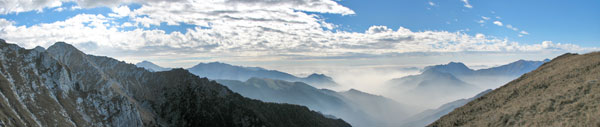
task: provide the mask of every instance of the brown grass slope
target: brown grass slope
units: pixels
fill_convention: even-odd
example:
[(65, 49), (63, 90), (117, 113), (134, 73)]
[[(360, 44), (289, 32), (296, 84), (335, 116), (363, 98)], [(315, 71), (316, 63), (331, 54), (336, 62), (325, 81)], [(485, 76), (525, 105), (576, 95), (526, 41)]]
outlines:
[(600, 126), (600, 52), (594, 52), (582, 55), (572, 54), (564, 54), (545, 64), (533, 71), (523, 75), (519, 78), (455, 110), (429, 125), (433, 127), (442, 126)]

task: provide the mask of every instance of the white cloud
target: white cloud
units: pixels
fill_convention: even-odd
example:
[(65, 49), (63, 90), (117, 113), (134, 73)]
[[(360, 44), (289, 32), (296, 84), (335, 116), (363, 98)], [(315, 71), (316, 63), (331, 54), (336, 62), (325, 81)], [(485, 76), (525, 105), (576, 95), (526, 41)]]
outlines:
[(503, 23), (499, 21), (495, 21), (492, 23), (499, 26), (503, 26)]
[(52, 11), (60, 12), (64, 10), (66, 8), (61, 7), (58, 7)]
[[(395, 53), (428, 52), (461, 52), (465, 51), (502, 52), (537, 51), (549, 49), (543, 48), (543, 44), (531, 45), (520, 45), (519, 43), (480, 34), (470, 35), (463, 32), (433, 31), (414, 31), (401, 27), (395, 30), (386, 26), (372, 26), (367, 30), (363, 32), (329, 31), (337, 25), (325, 22), (319, 15), (309, 14), (299, 10), (341, 14), (353, 14), (352, 10), (347, 10), (333, 1), (288, 1), (267, 2), (260, 3), (248, 3), (244, 1), (215, 1), (162, 3), (158, 4), (148, 3), (133, 11), (125, 6), (112, 7), (114, 14), (100, 15), (81, 14), (62, 21), (34, 25), (29, 27), (17, 26), (13, 22), (0, 18), (0, 37), (9, 41), (31, 49), (37, 45), (48, 46), (57, 41), (63, 41), (74, 44), (86, 52), (99, 55), (113, 56), (122, 60), (137, 60), (148, 57), (163, 58), (219, 57), (233, 59), (243, 57), (247, 59), (286, 59), (300, 57), (318, 57), (343, 56), (349, 54), (358, 54), (377, 55)], [(188, 29), (186, 33), (176, 32), (167, 33), (162, 30), (146, 30), (135, 26), (160, 25), (161, 21), (170, 24), (186, 23), (199, 26)], [(576, 50), (581, 48), (564, 44), (552, 44), (550, 49)], [(113, 24), (114, 16), (122, 16), (133, 21), (120, 24)], [(123, 31), (118, 28), (131, 27), (136, 29), (129, 31)], [(97, 6), (98, 3), (88, 3), (82, 7)], [(295, 5), (307, 5), (302, 7)]]
[(478, 23), (482, 24), (486, 22), (484, 20), (480, 20), (479, 19)]
[(431, 6), (435, 6), (437, 5), (433, 2), (429, 1), (428, 4)]
[(0, 18), (0, 30), (2, 28), (6, 28), (4, 27), (10, 26), (14, 24), (14, 21), (10, 21), (2, 18)]
[(62, 1), (50, 0), (4, 0), (0, 1), (0, 14), (5, 14), (13, 12), (20, 13), (18, 12), (23, 12), (27, 11), (36, 10), (39, 12), (41, 12), (43, 8), (50, 7), (58, 7), (62, 5)]
[(530, 34), (529, 33), (525, 31), (521, 31), (520, 33), (526, 35)]
[(485, 20), (489, 20), (490, 18), (489, 17), (481, 16), (481, 18)]
[(122, 6), (118, 7), (113, 7), (112, 10), (114, 13), (109, 14), (109, 16), (114, 17), (121, 17), (128, 16), (130, 14), (131, 10), (130, 11), (129, 7), (125, 6)]
[(468, 8), (472, 8), (474, 7), (470, 4), (468, 0), (462, 0), (460, 1), (464, 2), (464, 7)]
[(385, 33), (389, 33), (393, 32), (393, 30), (389, 28), (386, 27), (388, 26), (372, 26), (364, 33), (371, 34)]
[(299, 10), (312, 12), (329, 13), (346, 15), (355, 14), (355, 12), (348, 8), (343, 6), (332, 0), (275, 0), (277, 1), (269, 0), (200, 0), (196, 1), (180, 0), (36, 0), (32, 1), (28, 0), (18, 0), (16, 1), (7, 0), (3, 1), (0, 1), (0, 14), (5, 14), (15, 12), (22, 12), (36, 10), (40, 11), (45, 8), (52, 8), (61, 6), (63, 2), (69, 2), (74, 1), (78, 4), (71, 9), (85, 8), (106, 7), (114, 8), (124, 4), (137, 3), (146, 5), (176, 3), (193, 4), (200, 4), (223, 3), (227, 4), (232, 7), (251, 7), (255, 8), (259, 7), (270, 8), (290, 8), (295, 10)]
[(513, 30), (514, 31), (518, 31), (519, 29), (515, 27), (511, 26), (513, 25), (508, 24), (505, 26), (509, 29)]
[[(100, 15), (81, 14), (66, 20), (47, 24), (34, 25), (30, 27), (16, 26), (4, 20), (0, 20), (5, 26), (0, 32), (0, 37), (10, 42), (15, 42), (25, 47), (32, 48), (38, 45), (48, 46), (57, 41), (65, 41), (81, 47), (84, 51), (94, 54), (122, 57), (137, 57), (141, 56), (150, 57), (171, 57), (175, 56), (186, 57), (212, 56), (217, 57), (250, 57), (273, 56), (269, 58), (286, 58), (290, 55), (319, 57), (324, 56), (337, 56), (349, 53), (366, 54), (406, 53), (413, 52), (451, 52), (474, 51), (532, 51), (548, 49), (552, 47), (565, 48), (579, 48), (575, 46), (568, 47), (563, 44), (525, 45), (479, 34), (472, 36), (461, 32), (431, 31), (414, 32), (408, 29), (400, 27), (395, 31), (385, 26), (373, 26), (363, 33), (351, 32), (335, 32), (327, 31), (317, 28), (308, 28), (289, 26), (297, 29), (278, 29), (261, 26), (246, 26), (242, 25), (230, 26), (222, 24), (213, 25), (211, 29), (202, 29), (198, 28), (190, 29), (187, 33), (173, 32), (168, 34), (161, 30), (148, 30), (136, 29), (132, 31), (120, 31), (114, 26), (107, 25), (111, 18)], [(88, 45), (95, 45), (91, 47), (84, 47)], [(245, 22), (252, 25), (254, 22)]]

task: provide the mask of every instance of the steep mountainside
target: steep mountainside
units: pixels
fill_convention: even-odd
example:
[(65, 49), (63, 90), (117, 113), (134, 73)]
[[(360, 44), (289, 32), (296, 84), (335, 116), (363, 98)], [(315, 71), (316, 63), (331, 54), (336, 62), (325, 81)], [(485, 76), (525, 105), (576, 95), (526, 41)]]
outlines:
[(147, 70), (152, 72), (161, 71), (166, 71), (172, 69), (170, 68), (165, 68), (157, 65), (149, 61), (144, 61), (134, 64), (138, 67), (141, 67), (147, 69)]
[(401, 122), (397, 120), (407, 115), (404, 109), (406, 106), (381, 96), (377, 96), (355, 90), (343, 92), (337, 92), (325, 89), (318, 89), (301, 82), (290, 82), (278, 80), (259, 78), (252, 78), (244, 82), (233, 80), (218, 80), (216, 81), (228, 87), (233, 91), (237, 92), (244, 96), (269, 102), (287, 103), (307, 106), (311, 109), (321, 112), (325, 114), (330, 114), (343, 119), (355, 126), (384, 126), (399, 125), (392, 123)]
[(456, 109), (430, 125), (428, 126), (600, 126), (600, 109), (600, 51), (583, 55), (571, 54), (565, 54), (556, 58), (551, 61), (544, 64), (537, 69), (520, 77), (497, 89), (463, 106)]
[(54, 44), (46, 50), (39, 48), (28, 50), (13, 44), (8, 44), (0, 38), (0, 108), (0, 124), (8, 126), (350, 126), (342, 120), (329, 119), (320, 114), (302, 106), (268, 103), (245, 98), (216, 83), (205, 78), (200, 78), (182, 69), (153, 73), (129, 64), (106, 57), (87, 55), (68, 44), (61, 42)]
[(332, 78), (329, 77), (322, 74), (312, 74), (307, 77), (303, 78), (297, 77), (293, 75), (287, 73), (274, 70), (267, 70), (263, 68), (257, 67), (248, 67), (236, 66), (224, 63), (216, 62), (209, 63), (201, 63), (190, 68), (187, 69), (192, 73), (201, 77), (206, 77), (210, 79), (215, 79), (234, 80), (245, 81), (253, 77), (275, 79), (289, 81), (298, 81), (307, 83), (312, 86), (321, 88), (324, 87), (330, 87), (337, 86), (337, 83), (334, 82)]

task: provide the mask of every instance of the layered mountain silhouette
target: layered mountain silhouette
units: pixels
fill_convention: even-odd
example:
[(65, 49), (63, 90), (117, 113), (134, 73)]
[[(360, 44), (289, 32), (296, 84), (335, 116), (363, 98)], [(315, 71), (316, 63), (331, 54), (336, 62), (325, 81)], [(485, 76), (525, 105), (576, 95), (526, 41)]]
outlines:
[(141, 67), (147, 69), (147, 70), (152, 72), (163, 71), (171, 70), (171, 68), (165, 68), (157, 65), (149, 61), (144, 61), (146, 60), (139, 62), (135, 64), (137, 67)]
[(351, 126), (340, 119), (328, 118), (317, 112), (311, 111), (306, 107), (297, 105), (268, 103), (246, 98), (213, 81), (194, 75), (183, 69), (175, 69), (167, 71), (153, 72), (107, 57), (88, 55), (65, 43), (61, 42), (56, 43), (45, 50), (40, 47), (33, 49), (24, 49), (16, 45), (7, 43), (0, 39), (0, 108), (0, 124), (6, 126), (297, 126), (301, 127), (312, 126)]
[(261, 78), (251, 78), (244, 82), (233, 80), (218, 80), (216, 81), (228, 87), (233, 91), (237, 92), (244, 96), (269, 102), (286, 103), (302, 105), (309, 107), (309, 108), (326, 114), (330, 114), (343, 119), (355, 126), (391, 126), (398, 125), (399, 119), (407, 117), (407, 109), (404, 105), (387, 98), (362, 92), (354, 89), (342, 92), (337, 92), (326, 89), (318, 89), (302, 82), (291, 82), (280, 80)]
[(476, 99), (440, 118), (428, 126), (599, 126), (600, 104), (600, 51), (581, 55), (573, 54), (564, 54), (544, 64), (534, 71), (527, 73), (503, 86), (492, 91), (487, 94)]
[(386, 95), (405, 101), (410, 101), (417, 104), (422, 104), (431, 107), (436, 107), (450, 101), (474, 96), (478, 92), (487, 89), (494, 89), (515, 78), (538, 67), (549, 60), (539, 61), (533, 61), (519, 60), (508, 64), (496, 67), (485, 69), (475, 70), (468, 68), (465, 64), (458, 62), (451, 62), (447, 64), (431, 66), (425, 67), (423, 72), (421, 74), (408, 76), (391, 80), (386, 83), (390, 88)]
[[(323, 74), (318, 74), (314, 73), (308, 76), (303, 78), (292, 75), (291, 74), (275, 70), (268, 70), (263, 68), (257, 67), (249, 67), (237, 66), (219, 62), (212, 62), (208, 63), (200, 63), (192, 67), (187, 69), (192, 73), (201, 77), (204, 77), (215, 80), (234, 80), (245, 81), (252, 78), (265, 78), (282, 80), (294, 82), (297, 81), (304, 82), (313, 86), (322, 88), (325, 87), (334, 87), (338, 85), (332, 78)], [(165, 68), (148, 61), (143, 61), (136, 64), (136, 66), (144, 68), (150, 71), (161, 71), (170, 70), (170, 68)]]
[(408, 127), (412, 127), (425, 126), (437, 120), (444, 115), (445, 115), (457, 108), (464, 105), (469, 102), (478, 98), (492, 91), (491, 88), (480, 93), (473, 97), (465, 99), (461, 99), (447, 103), (443, 105), (436, 109), (429, 109), (417, 114), (412, 116), (408, 119), (404, 120), (408, 122), (400, 126)]
[(192, 73), (201, 77), (206, 77), (210, 79), (215, 79), (234, 80), (245, 81), (253, 77), (275, 79), (295, 82), (296, 81), (304, 82), (313, 86), (321, 88), (328, 87), (333, 87), (338, 85), (332, 78), (322, 74), (312, 74), (308, 76), (303, 78), (292, 75), (284, 72), (273, 70), (268, 70), (263, 68), (257, 67), (249, 67), (237, 66), (219, 62), (212, 62), (208, 63), (200, 63), (187, 69)]

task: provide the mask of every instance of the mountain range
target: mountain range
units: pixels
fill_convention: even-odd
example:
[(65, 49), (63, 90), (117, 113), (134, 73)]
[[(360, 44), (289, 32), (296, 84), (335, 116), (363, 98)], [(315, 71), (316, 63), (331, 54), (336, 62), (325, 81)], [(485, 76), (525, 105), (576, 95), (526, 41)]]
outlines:
[[(237, 66), (219, 62), (211, 62), (209, 63), (200, 63), (192, 67), (187, 69), (192, 73), (201, 77), (206, 77), (210, 79), (217, 80), (219, 79), (224, 80), (232, 80), (245, 81), (249, 79), (254, 77), (259, 78), (263, 78), (276, 79), (295, 82), (298, 81), (306, 83), (312, 86), (322, 88), (339, 86), (332, 78), (327, 76), (323, 74), (318, 74), (314, 73), (306, 77), (298, 77), (291, 74), (275, 70), (269, 70), (259, 67), (249, 67)], [(136, 64), (138, 67), (142, 67), (151, 70), (164, 70), (169, 68), (164, 68), (152, 63), (148, 61), (143, 61)]]
[(600, 104), (600, 51), (581, 55), (568, 53), (560, 56), (544, 64), (534, 71), (527, 73), (512, 81), (454, 110), (428, 126), (434, 127), (441, 126), (599, 126)]
[(144, 59), (144, 61), (136, 63), (135, 65), (138, 67), (141, 67), (147, 70), (152, 72), (163, 71), (171, 70), (171, 68), (165, 68), (157, 65), (149, 61), (145, 61)]
[(447, 103), (441, 106), (436, 109), (429, 109), (415, 115), (413, 115), (408, 119), (404, 120), (408, 122), (400, 126), (409, 127), (425, 126), (437, 120), (441, 117), (447, 114), (455, 109), (464, 105), (469, 102), (474, 100), (492, 91), (493, 90), (489, 89), (478, 94), (473, 97), (464, 99), (461, 99)]
[(243, 97), (216, 82), (201, 78), (183, 69), (175, 69), (167, 71), (153, 72), (108, 57), (88, 55), (80, 51), (71, 45), (63, 42), (57, 42), (46, 50), (40, 46), (33, 49), (25, 49), (13, 44), (9, 44), (0, 39), (0, 108), (0, 125), (7, 126), (297, 126), (301, 127), (310, 126), (351, 126), (341, 119), (335, 119), (310, 110), (306, 107), (297, 105), (269, 103)]
[(409, 101), (413, 103), (420, 104), (430, 107), (435, 107), (453, 100), (471, 97), (477, 94), (477, 92), (487, 89), (494, 89), (509, 81), (514, 79), (519, 76), (537, 68), (538, 67), (548, 61), (547, 59), (543, 61), (534, 61), (520, 60), (504, 65), (485, 69), (475, 70), (468, 68), (465, 64), (458, 62), (452, 62), (442, 65), (429, 66), (424, 68), (422, 74), (407, 76), (390, 80), (386, 84), (389, 88), (385, 95), (403, 101)]
[(395, 101), (384, 97), (366, 93), (353, 89), (347, 91), (337, 92), (326, 89), (318, 89), (302, 82), (291, 82), (280, 80), (261, 78), (251, 78), (244, 82), (233, 80), (218, 80), (216, 81), (228, 87), (233, 91), (239, 93), (243, 96), (269, 102), (286, 103), (302, 105), (306, 106), (311, 109), (327, 114), (342, 118), (354, 126), (390, 126), (399, 125), (399, 120), (407, 117), (409, 112), (406, 106)]

